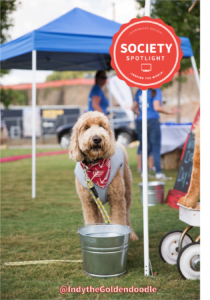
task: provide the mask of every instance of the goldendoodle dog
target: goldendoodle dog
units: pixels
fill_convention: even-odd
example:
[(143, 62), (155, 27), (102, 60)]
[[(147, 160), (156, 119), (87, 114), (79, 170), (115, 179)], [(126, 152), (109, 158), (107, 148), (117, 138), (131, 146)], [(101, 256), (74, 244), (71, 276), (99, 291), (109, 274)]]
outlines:
[[(190, 184), (189, 189), (185, 197), (180, 198), (178, 202), (179, 203), (184, 206), (191, 208), (195, 208), (197, 202), (200, 195), (200, 119), (194, 128), (193, 132), (195, 136), (195, 143), (193, 161), (193, 167), (192, 171)], [(196, 208), (200, 210), (200, 205)]]
[(130, 223), (129, 212), (132, 202), (132, 176), (129, 166), (127, 152), (123, 146), (115, 142), (115, 138), (108, 118), (103, 114), (99, 112), (89, 112), (82, 115), (74, 126), (70, 140), (69, 157), (77, 162), (75, 170), (76, 180), (76, 189), (82, 203), (83, 212), (85, 224), (103, 223), (103, 218), (97, 206), (87, 188), (85, 177), (84, 169), (88, 168), (87, 174), (93, 183), (99, 195), (100, 200), (104, 205), (107, 201), (110, 206), (110, 216), (112, 223), (131, 226), (130, 227), (132, 231), (130, 235), (131, 240), (138, 240), (137, 236), (134, 232)]

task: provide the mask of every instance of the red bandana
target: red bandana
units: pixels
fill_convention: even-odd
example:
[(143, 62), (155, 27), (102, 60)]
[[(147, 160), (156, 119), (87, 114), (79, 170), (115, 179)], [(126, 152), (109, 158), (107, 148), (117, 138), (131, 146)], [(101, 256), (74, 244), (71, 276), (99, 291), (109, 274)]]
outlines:
[[(111, 168), (111, 159), (101, 159), (100, 161), (95, 164), (90, 164), (86, 165), (88, 168), (87, 174), (89, 179), (94, 183), (100, 187), (103, 188), (105, 188), (110, 176)], [(84, 169), (83, 163), (80, 163), (83, 169)]]

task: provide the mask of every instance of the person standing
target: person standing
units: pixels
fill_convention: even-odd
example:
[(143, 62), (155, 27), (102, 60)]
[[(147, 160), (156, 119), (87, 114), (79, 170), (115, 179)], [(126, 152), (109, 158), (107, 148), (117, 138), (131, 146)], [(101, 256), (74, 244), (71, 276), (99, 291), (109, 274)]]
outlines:
[[(161, 135), (159, 117), (160, 119), (159, 113), (170, 114), (175, 114), (175, 111), (172, 109), (171, 111), (167, 111), (161, 106), (162, 102), (162, 93), (160, 89), (149, 89), (147, 93), (147, 131), (148, 145), (150, 145), (152, 154), (153, 156), (156, 173), (156, 179), (166, 179), (165, 175), (161, 172), (161, 157), (160, 153), (161, 145)], [(140, 144), (137, 151), (138, 170), (140, 169), (142, 172), (141, 164), (142, 158), (142, 90), (139, 89), (136, 94), (132, 108), (133, 111), (137, 113), (138, 117), (137, 118), (137, 127), (138, 137)]]
[(106, 116), (107, 114), (107, 108), (109, 105), (109, 103), (102, 89), (103, 86), (105, 85), (107, 77), (105, 71), (101, 70), (98, 70), (95, 76), (95, 85), (93, 86), (89, 95), (88, 102), (88, 111), (98, 111), (104, 113)]

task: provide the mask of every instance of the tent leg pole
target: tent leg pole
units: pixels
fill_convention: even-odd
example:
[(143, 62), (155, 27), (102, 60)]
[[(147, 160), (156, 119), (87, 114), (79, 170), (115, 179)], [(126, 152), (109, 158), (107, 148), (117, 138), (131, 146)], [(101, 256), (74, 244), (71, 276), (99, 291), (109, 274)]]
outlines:
[(32, 71), (33, 75), (32, 84), (32, 198), (35, 198), (36, 196), (36, 50), (33, 50), (32, 53)]
[(196, 81), (198, 88), (200, 94), (200, 81), (198, 72), (194, 56), (189, 57), (191, 58), (192, 67), (195, 75)]
[[(142, 151), (143, 173), (143, 211), (144, 243), (144, 273), (145, 277), (150, 275), (149, 259), (149, 241), (148, 210), (148, 176), (147, 161), (148, 159), (147, 154), (148, 156), (147, 149), (147, 89), (146, 91), (142, 91)], [(151, 6), (151, 0), (146, 0), (145, 3), (145, 16), (149, 16), (150, 18)]]
[(146, 0), (145, 3), (145, 16), (146, 16), (150, 17), (151, 11), (151, 0)]
[(142, 154), (143, 174), (143, 218), (144, 238), (144, 275), (146, 276), (150, 275), (149, 268), (149, 240), (148, 219), (148, 179), (147, 158), (147, 108), (147, 90), (142, 92)]
[(113, 105), (112, 96), (110, 88), (110, 84), (109, 79), (111, 76), (110, 71), (108, 74), (108, 83), (109, 99), (110, 115), (110, 122), (113, 130), (114, 132), (114, 128), (113, 115)]

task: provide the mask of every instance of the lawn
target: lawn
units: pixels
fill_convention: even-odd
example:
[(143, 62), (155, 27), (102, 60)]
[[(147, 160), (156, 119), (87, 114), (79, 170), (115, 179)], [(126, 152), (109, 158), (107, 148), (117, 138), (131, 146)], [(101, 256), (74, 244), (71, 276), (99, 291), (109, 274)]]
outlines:
[[(83, 218), (81, 204), (75, 189), (74, 178), (74, 162), (69, 160), (67, 154), (55, 156), (37, 158), (36, 184), (37, 188), (37, 199), (31, 199), (31, 159), (28, 159), (1, 164), (1, 295), (1, 299), (141, 299), (195, 299), (200, 299), (200, 281), (183, 280), (178, 271), (176, 266), (168, 265), (161, 260), (158, 251), (159, 242), (164, 234), (172, 230), (183, 230), (188, 226), (179, 220), (178, 211), (165, 204), (149, 208), (150, 257), (156, 277), (144, 277), (143, 244), (143, 208), (141, 204), (138, 183), (142, 180), (136, 170), (136, 149), (128, 149), (129, 159), (133, 177), (133, 204), (131, 208), (131, 222), (135, 231), (139, 237), (139, 242), (130, 242), (128, 260), (127, 272), (124, 276), (107, 279), (99, 279), (88, 276), (84, 273), (82, 263), (61, 263), (46, 265), (36, 265), (9, 267), (3, 265), (4, 262), (50, 259), (70, 259), (77, 260), (82, 258), (77, 230), (84, 223)], [(114, 294), (108, 293), (93, 294), (87, 293), (83, 295), (81, 293), (61, 295), (59, 291), (61, 286), (82, 287), (92, 286), (97, 287), (103, 286), (108, 287), (117, 286), (122, 287), (145, 287), (149, 285), (158, 289), (156, 294), (136, 293), (125, 294), (119, 293)], [(169, 189), (173, 188), (178, 170), (163, 171), (174, 179), (165, 183), (165, 197)], [(2, 157), (27, 153), (29, 150), (2, 150)], [(193, 239), (199, 235), (199, 228), (194, 228), (190, 233)], [(45, 148), (46, 152), (51, 150)]]

